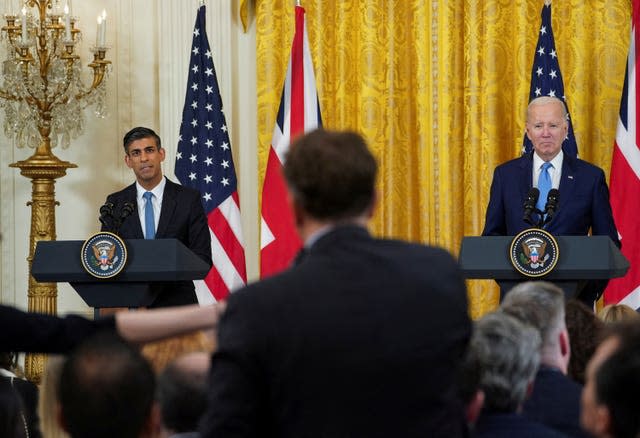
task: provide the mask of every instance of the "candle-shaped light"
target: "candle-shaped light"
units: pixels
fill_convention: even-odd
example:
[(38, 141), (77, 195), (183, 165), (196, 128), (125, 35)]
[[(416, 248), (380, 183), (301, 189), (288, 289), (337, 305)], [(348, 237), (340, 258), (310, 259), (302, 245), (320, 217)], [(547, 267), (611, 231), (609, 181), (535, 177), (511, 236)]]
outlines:
[(70, 15), (69, 8), (68, 4), (65, 4), (64, 8), (65, 22), (65, 40), (67, 41), (71, 41), (71, 28)]
[(101, 30), (102, 18), (103, 17), (99, 16), (97, 18), (97, 22), (96, 41), (96, 47), (100, 47), (100, 38)]
[(22, 26), (22, 42), (26, 42), (28, 38), (27, 29), (27, 16), (26, 14), (27, 12), (25, 7), (23, 7), (21, 12), (22, 12), (21, 22)]
[(106, 44), (106, 19), (107, 13), (106, 15), (106, 10), (103, 10), (101, 15), (102, 21), (101, 20), (100, 35), (100, 46), (105, 48)]

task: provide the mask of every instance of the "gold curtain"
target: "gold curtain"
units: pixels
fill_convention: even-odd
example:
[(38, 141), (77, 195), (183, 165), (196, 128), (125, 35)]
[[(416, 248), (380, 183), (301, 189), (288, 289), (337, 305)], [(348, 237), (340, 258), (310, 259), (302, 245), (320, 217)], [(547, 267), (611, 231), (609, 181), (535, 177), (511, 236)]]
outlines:
[[(539, 29), (543, 0), (357, 0), (303, 0), (324, 126), (331, 129), (353, 129), (364, 133), (379, 161), (381, 202), (371, 228), (374, 234), (442, 246), (457, 255), (463, 235), (477, 235), (482, 231), (493, 167), (518, 155), (521, 149), (532, 62)], [(609, 170), (629, 39), (630, 0), (563, 0), (552, 3), (552, 22), (558, 56), (581, 158)], [(257, 31), (259, 172), (263, 177), (293, 34), (294, 9), (292, 0), (254, 0)], [(496, 307), (499, 296), (493, 281), (469, 281), (470, 313), (475, 318)]]

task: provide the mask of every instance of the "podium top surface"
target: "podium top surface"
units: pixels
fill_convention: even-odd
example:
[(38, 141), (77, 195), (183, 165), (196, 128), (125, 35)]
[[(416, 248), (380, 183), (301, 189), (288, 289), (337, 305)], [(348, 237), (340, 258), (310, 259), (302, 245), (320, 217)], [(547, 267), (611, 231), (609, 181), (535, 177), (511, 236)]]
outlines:
[[(558, 262), (554, 270), (539, 279), (558, 280), (583, 280), (616, 278), (624, 276), (629, 268), (629, 263), (608, 236), (554, 236), (558, 243)], [(510, 247), (514, 236), (471, 236), (463, 238), (460, 251), (459, 262), (465, 278), (474, 279), (520, 280), (530, 278), (521, 274), (512, 266), (509, 256)]]
[(155, 239), (151, 240), (137, 239), (125, 240), (128, 254), (126, 265), (123, 271), (117, 276), (106, 279), (97, 278), (84, 271), (81, 260), (81, 251), (84, 241), (41, 241), (37, 243), (32, 266), (32, 275), (38, 282), (80, 282), (84, 283), (123, 282), (177, 281), (201, 279), (206, 276), (210, 268), (208, 264), (196, 255), (177, 239)]

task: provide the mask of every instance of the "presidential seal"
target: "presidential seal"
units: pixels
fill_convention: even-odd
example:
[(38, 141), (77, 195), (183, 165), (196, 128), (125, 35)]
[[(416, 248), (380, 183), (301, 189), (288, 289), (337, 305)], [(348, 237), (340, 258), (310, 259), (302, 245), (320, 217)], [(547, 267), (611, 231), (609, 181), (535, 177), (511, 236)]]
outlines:
[(557, 263), (559, 255), (559, 250), (557, 242), (553, 236), (548, 232), (544, 230), (535, 228), (531, 228), (523, 231), (513, 238), (510, 248), (510, 260), (515, 269), (522, 274), (528, 277), (541, 277), (551, 272)]
[(86, 272), (95, 277), (100, 278), (110, 278), (115, 276), (121, 272), (125, 266), (127, 258), (127, 251), (123, 240), (118, 236), (109, 232), (100, 232), (92, 236), (85, 241), (82, 247), (81, 254), (81, 261)]

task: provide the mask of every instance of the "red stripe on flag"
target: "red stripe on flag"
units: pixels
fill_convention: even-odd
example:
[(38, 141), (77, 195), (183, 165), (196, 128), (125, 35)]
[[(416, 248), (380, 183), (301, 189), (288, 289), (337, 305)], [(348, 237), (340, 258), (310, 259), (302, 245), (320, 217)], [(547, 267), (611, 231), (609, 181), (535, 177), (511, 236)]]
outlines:
[(281, 171), (281, 164), (272, 146), (270, 150), (266, 171), (262, 202), (262, 217), (272, 232), (275, 239), (261, 250), (261, 277), (270, 276), (288, 267), (302, 244), (296, 230), (294, 218), (287, 200), (287, 190)]
[(219, 302), (225, 299), (229, 294), (229, 290), (218, 272), (214, 266), (207, 275), (204, 280), (215, 299)]
[(238, 273), (246, 284), (246, 274), (244, 248), (237, 238), (233, 230), (226, 219), (218, 207), (209, 213), (208, 218), (208, 223), (211, 230), (223, 247), (224, 251)]
[(614, 147), (610, 179), (611, 191), (611, 203), (617, 229), (622, 237), (621, 241), (622, 245), (621, 251), (630, 262), (630, 269), (624, 277), (610, 280), (605, 295), (605, 304), (616, 303), (624, 299), (626, 295), (640, 285), (640, 220), (640, 207), (638, 203), (640, 196), (640, 180), (618, 148), (616, 143)]
[(304, 9), (298, 6), (295, 10), (295, 33), (292, 45), (291, 56), (291, 63), (292, 67), (291, 74), (291, 102), (290, 125), (290, 139), (293, 140), (298, 133), (303, 133), (305, 124), (304, 115), (304, 61), (303, 52), (304, 20)]

